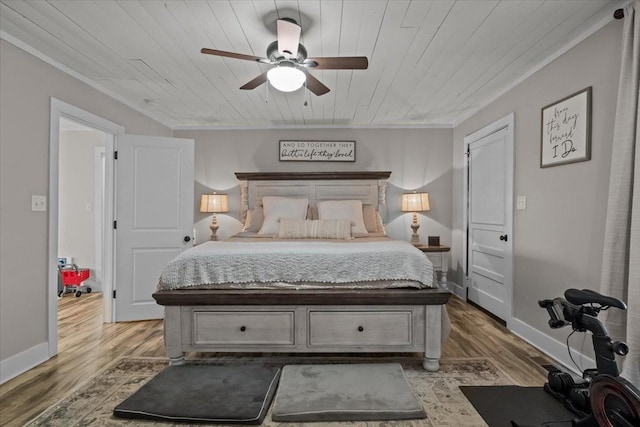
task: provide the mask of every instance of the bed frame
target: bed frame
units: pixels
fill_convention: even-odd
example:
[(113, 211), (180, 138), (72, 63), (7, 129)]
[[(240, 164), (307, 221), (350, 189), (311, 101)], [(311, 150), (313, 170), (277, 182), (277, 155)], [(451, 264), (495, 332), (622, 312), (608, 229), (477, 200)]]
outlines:
[[(250, 290), (190, 289), (158, 291), (153, 295), (158, 304), (165, 306), (164, 332), (166, 349), (172, 365), (184, 364), (184, 352), (266, 352), (289, 353), (330, 353), (395, 352), (423, 353), (423, 367), (428, 371), (438, 371), (441, 352), (442, 306), (447, 303), (450, 296), (448, 290), (434, 289), (396, 289), (298, 290), (284, 289)], [(377, 206), (383, 218), (386, 210), (385, 188), (390, 172), (314, 172), (310, 173), (235, 173), (241, 183), (241, 213), (259, 204), (264, 196), (273, 195), (308, 198), (312, 207), (320, 200), (359, 199), (364, 203)]]

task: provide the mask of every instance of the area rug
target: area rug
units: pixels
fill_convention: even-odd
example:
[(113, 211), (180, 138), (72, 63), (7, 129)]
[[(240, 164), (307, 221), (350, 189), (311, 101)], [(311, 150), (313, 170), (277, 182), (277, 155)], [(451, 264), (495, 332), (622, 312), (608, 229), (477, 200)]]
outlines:
[(231, 366), (223, 365), (187, 364), (167, 367), (114, 409), (114, 416), (129, 419), (157, 420), (168, 422), (227, 424), (261, 424), (270, 406), (278, 384), (281, 368), (272, 366), (264, 366), (252, 364)]
[(330, 421), (374, 421), (423, 419), (427, 416), (422, 403), (415, 395), (399, 363), (369, 363), (355, 364), (342, 364), (285, 365), (272, 410), (272, 420), (277, 421), (298, 421), (307, 422)]
[[(225, 357), (194, 361), (189, 363), (236, 364), (272, 364), (277, 367), (292, 364), (325, 363), (401, 363), (406, 376), (428, 415), (427, 419), (415, 420), (352, 422), (334, 422), (320, 423), (324, 427), (349, 425), (370, 427), (377, 426), (474, 427), (487, 425), (482, 418), (460, 390), (458, 386), (485, 385), (507, 385), (516, 383), (487, 358), (442, 359), (440, 372), (431, 373), (424, 371), (418, 359), (408, 357), (352, 357), (344, 358), (274, 357)], [(166, 423), (161, 422), (119, 419), (112, 416), (113, 409), (161, 371), (168, 365), (168, 360), (159, 358), (127, 358), (118, 360), (51, 407), (27, 425), (31, 427), (39, 426), (60, 427), (87, 426), (134, 426), (167, 427)], [(269, 411), (262, 425), (266, 427), (289, 426), (293, 424), (273, 422)], [(309, 426), (317, 427), (319, 423), (308, 423)], [(169, 424), (175, 426), (188, 424)], [(296, 422), (296, 426), (305, 424)]]
[(565, 407), (563, 403), (557, 400), (540, 387), (500, 386), (461, 386), (462, 391), (490, 427), (495, 426), (509, 426), (513, 420), (521, 425), (529, 425), (536, 426), (545, 425), (570, 426), (573, 419), (578, 417)]

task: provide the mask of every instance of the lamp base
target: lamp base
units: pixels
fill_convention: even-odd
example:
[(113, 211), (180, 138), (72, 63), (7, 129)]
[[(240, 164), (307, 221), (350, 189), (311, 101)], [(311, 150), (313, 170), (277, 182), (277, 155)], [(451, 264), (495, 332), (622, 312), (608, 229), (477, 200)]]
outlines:
[(411, 236), (411, 240), (410, 242), (415, 245), (421, 244), (420, 243), (420, 237), (418, 233), (418, 228), (419, 230), (420, 226), (417, 220), (417, 215), (415, 212), (413, 215), (413, 221), (410, 226), (413, 232)]
[(212, 221), (209, 227), (211, 231), (210, 238), (211, 241), (217, 241), (218, 239), (217, 235), (217, 231), (219, 228), (217, 221), (215, 213), (212, 218)]

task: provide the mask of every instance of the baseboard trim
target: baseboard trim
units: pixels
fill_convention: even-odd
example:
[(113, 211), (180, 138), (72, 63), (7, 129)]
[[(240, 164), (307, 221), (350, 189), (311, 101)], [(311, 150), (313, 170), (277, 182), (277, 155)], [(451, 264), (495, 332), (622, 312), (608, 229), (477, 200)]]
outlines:
[(49, 347), (48, 342), (44, 342), (37, 345), (8, 358), (0, 361), (0, 384), (4, 383), (42, 363), (49, 359)]
[(448, 281), (445, 286), (451, 293), (464, 300), (466, 300), (466, 296), (464, 291), (464, 287), (454, 282), (450, 281)]
[[(513, 317), (509, 323), (509, 329), (516, 335), (529, 343), (561, 364), (564, 368), (573, 372), (579, 375), (583, 375), (573, 363), (570, 358), (567, 351), (566, 343), (558, 340), (536, 329), (522, 321)], [(582, 353), (572, 348), (572, 354), (575, 361), (585, 369), (591, 367), (595, 367), (595, 361)], [(567, 328), (567, 334), (570, 334), (570, 328)]]

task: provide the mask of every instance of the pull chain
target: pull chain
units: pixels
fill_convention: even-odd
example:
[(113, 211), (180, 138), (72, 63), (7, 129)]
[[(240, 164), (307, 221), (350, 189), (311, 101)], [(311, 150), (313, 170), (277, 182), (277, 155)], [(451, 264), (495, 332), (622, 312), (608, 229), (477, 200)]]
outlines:
[(268, 105), (269, 91), (269, 81), (267, 78), (266, 85), (266, 94), (265, 103), (267, 103)]
[(307, 107), (305, 106), (309, 105), (307, 103), (307, 82), (305, 77), (304, 88), (304, 102), (303, 106)]

